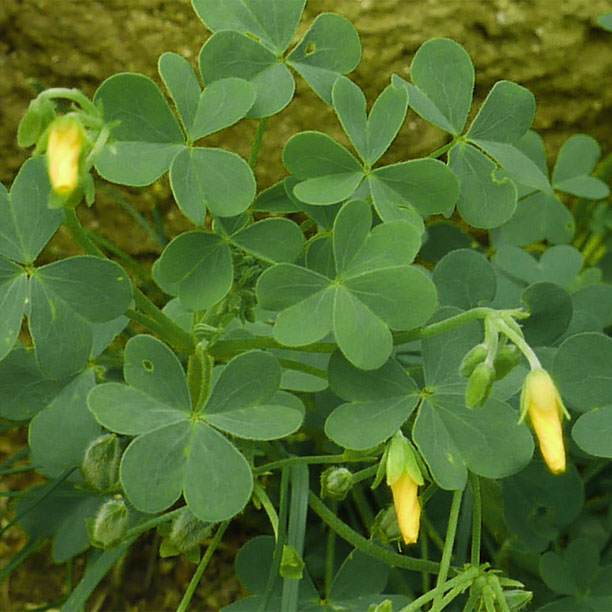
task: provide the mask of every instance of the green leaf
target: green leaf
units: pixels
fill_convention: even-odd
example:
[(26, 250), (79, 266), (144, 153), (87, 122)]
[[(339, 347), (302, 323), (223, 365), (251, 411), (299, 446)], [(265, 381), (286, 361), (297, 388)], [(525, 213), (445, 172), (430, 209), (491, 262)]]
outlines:
[(0, 361), (6, 357), (13, 348), (19, 334), (24, 313), (28, 300), (28, 283), (25, 271), (19, 266), (0, 258), (0, 310), (2, 317), (0, 321)]
[(405, 118), (407, 108), (408, 98), (405, 87), (390, 85), (382, 92), (371, 109), (370, 116), (366, 119), (366, 100), (360, 88), (347, 78), (340, 78), (335, 82), (332, 93), (333, 106), (346, 132), (355, 148), (364, 162), (370, 167), (382, 156), (396, 136)]
[(303, 180), (293, 188), (294, 195), (299, 199), (310, 204), (321, 205), (333, 204), (349, 197), (357, 188), (363, 177), (363, 169), (355, 157), (344, 148), (327, 135), (319, 132), (302, 132), (294, 136), (287, 142), (283, 151), (283, 161), (288, 170), (297, 178)]
[(428, 467), (436, 483), (442, 488), (448, 490), (455, 490), (462, 489), (467, 481), (467, 471), (462, 459), (460, 452), (441, 418), (439, 413), (427, 399), (421, 403), (412, 431), (413, 439)]
[(459, 186), (457, 178), (447, 166), (438, 160), (430, 159), (419, 159), (383, 167), (375, 170), (368, 176), (368, 182), (373, 201), (381, 217), (386, 217), (380, 207), (387, 206), (412, 206), (420, 215), (427, 216), (440, 213), (450, 214), (459, 196)]
[(158, 61), (158, 71), (176, 107), (184, 127), (187, 132), (191, 129), (195, 118), (201, 91), (199, 82), (189, 62), (177, 53), (167, 52), (161, 55)]
[(472, 226), (487, 229), (497, 227), (510, 219), (515, 211), (517, 199), (517, 192), (514, 183), (508, 178), (499, 179), (496, 174), (496, 165), (479, 151), (469, 144), (457, 144), (449, 151), (449, 167), (458, 176), (460, 187), (460, 193), (457, 205), (462, 218)]
[(612, 11), (599, 16), (596, 21), (603, 29), (608, 31), (612, 31)]
[(298, 225), (289, 219), (281, 218), (269, 218), (258, 222), (232, 235), (231, 239), (234, 244), (257, 257), (273, 263), (278, 262), (285, 262), (290, 263), (296, 260), (302, 251), (304, 244), (304, 237), (302, 231)]
[(289, 70), (278, 58), (276, 54), (251, 38), (236, 31), (222, 30), (212, 35), (202, 47), (199, 57), (199, 68), (205, 83), (209, 86), (214, 82), (233, 77), (248, 81), (255, 92), (255, 101), (246, 115), (250, 118), (260, 118), (276, 114), (286, 106), (292, 99), (295, 87), (295, 82)]
[(221, 5), (214, 0), (192, 0), (193, 7), (199, 17), (209, 30), (215, 32), (221, 30), (234, 30), (258, 39), (275, 53), (280, 54), (287, 48), (295, 32), (305, 6), (306, 0), (286, 0), (281, 3), (271, 3), (264, 0), (229, 0)]
[(525, 289), (520, 300), (527, 305), (530, 314), (529, 318), (522, 322), (522, 326), (526, 341), (533, 347), (551, 345), (565, 332), (569, 325), (573, 314), (572, 301), (567, 291), (555, 284), (547, 282), (540, 282), (531, 285)]
[(207, 207), (215, 214), (221, 216), (234, 216), (246, 210), (254, 198), (256, 187), (252, 171), (246, 162), (237, 154), (222, 150), (195, 147), (197, 148), (183, 148), (173, 160), (170, 169), (170, 183), (174, 197), (182, 212), (197, 225), (204, 225)]
[(489, 261), (482, 255), (474, 250), (466, 249), (457, 249), (449, 253), (440, 260), (434, 269), (433, 280), (437, 288), (439, 303), (443, 305), (456, 306), (465, 310), (490, 302), (495, 296), (497, 285), (495, 273)]
[(36, 362), (34, 350), (25, 348), (18, 345), (0, 364), (0, 396), (4, 399), (0, 404), (0, 416), (10, 420), (21, 421), (29, 419), (51, 403), (54, 398), (71, 382), (72, 378), (65, 378), (57, 380), (49, 379), (43, 376)]
[(379, 367), (386, 362), (392, 351), (392, 336), (385, 323), (351, 292), (339, 286), (335, 292), (333, 320), (333, 329), (339, 347), (350, 362), (363, 369), (371, 369)]
[(503, 481), (503, 504), (505, 521), (510, 530), (519, 538), (521, 547), (529, 552), (536, 553), (544, 551), (552, 540), (556, 540), (562, 531), (576, 519), (583, 507), (584, 501), (583, 484), (575, 468), (570, 465), (565, 473), (555, 475), (550, 472), (543, 463), (531, 463), (521, 472)]
[(566, 245), (559, 245), (548, 248), (542, 255), (539, 262), (539, 266), (542, 272), (542, 279), (556, 284), (566, 288), (582, 270), (583, 262), (583, 256), (581, 252), (572, 246)]
[(343, 205), (335, 219), (333, 235), (333, 252), (337, 274), (341, 274), (352, 262), (363, 246), (370, 232), (372, 221), (370, 206), (362, 200), (356, 200)]
[(31, 264), (53, 235), (63, 219), (62, 211), (48, 208), (50, 188), (45, 159), (40, 157), (29, 159), (23, 164), (14, 181), (10, 193), (0, 183), (0, 254), (19, 263)]
[(572, 436), (580, 448), (586, 452), (594, 456), (612, 458), (612, 446), (610, 443), (612, 432), (612, 406), (604, 406), (598, 407), (580, 416), (576, 422), (572, 430)]
[(582, 412), (609, 405), (612, 392), (612, 375), (609, 368), (609, 364), (612, 359), (612, 339), (602, 334), (594, 333), (582, 333), (569, 338), (562, 343), (554, 358), (553, 367), (553, 376), (565, 401), (575, 409)]
[(58, 477), (66, 470), (80, 465), (89, 444), (100, 435), (101, 429), (87, 407), (87, 394), (95, 386), (95, 377), (92, 370), (86, 370), (63, 389), (51, 402), (47, 408), (37, 414), (31, 422), (28, 437), (33, 462), (40, 471), (51, 477)]
[(132, 299), (132, 289), (129, 279), (122, 268), (117, 263), (90, 256), (69, 258), (38, 268), (30, 279), (31, 310), (29, 316), (29, 324), (39, 365), (44, 374), (52, 378), (62, 378), (82, 370), (89, 359), (93, 343), (93, 337), (90, 322), (102, 322), (114, 319), (126, 311)]
[(466, 138), (474, 143), (489, 142), (513, 144), (523, 136), (532, 124), (535, 113), (536, 104), (533, 94), (525, 88), (509, 81), (502, 80), (496, 83), (490, 91), (466, 134)]
[(596, 545), (592, 541), (585, 538), (579, 538), (570, 542), (565, 551), (564, 557), (550, 551), (541, 556), (539, 567), (541, 576), (548, 587), (553, 591), (559, 594), (573, 595), (588, 594), (588, 587), (599, 568), (599, 552)]
[(583, 287), (572, 293), (571, 297), (575, 310), (583, 311), (597, 318), (602, 330), (612, 324), (612, 286), (602, 283), (598, 283)]
[(601, 179), (589, 176), (593, 171), (600, 157), (601, 150), (596, 140), (589, 136), (582, 134), (575, 134), (564, 143), (559, 152), (553, 172), (553, 186), (557, 189), (575, 196), (596, 200), (606, 198), (610, 193), (610, 189)]
[(216, 235), (200, 231), (193, 231), (181, 234), (166, 246), (155, 267), (156, 279), (162, 288), (172, 294), (177, 295), (184, 306), (191, 310), (201, 310), (212, 306), (225, 297), (231, 288), (233, 277), (233, 269), (230, 250), (228, 244)]
[(385, 564), (376, 560), (356, 549), (351, 552), (343, 562), (334, 578), (330, 595), (330, 600), (337, 601), (344, 599), (349, 600), (381, 593), (386, 586), (389, 576), (390, 568)]
[(94, 103), (102, 107), (104, 119), (107, 123), (118, 123), (111, 129), (111, 139), (96, 159), (96, 168), (102, 177), (112, 182), (134, 186), (142, 186), (149, 185), (167, 171), (173, 158), (183, 147), (184, 137), (180, 127), (157, 85), (146, 76), (133, 73), (121, 73), (110, 77), (103, 82), (94, 95)]
[(328, 104), (332, 105), (332, 88), (337, 78), (341, 75), (347, 74), (353, 71), (359, 63), (361, 56), (361, 47), (358, 34), (351, 22), (342, 16), (330, 13), (324, 13), (317, 16), (303, 38), (287, 57), (287, 64), (293, 67), (308, 83), (319, 96)]
[(410, 105), (417, 114), (445, 131), (458, 135), (462, 132), (471, 106), (474, 83), (474, 69), (470, 58), (466, 51), (455, 41), (445, 38), (435, 38), (421, 45), (414, 57), (410, 69), (410, 73), (414, 86), (397, 77), (393, 78), (402, 81), (408, 90)]
[(187, 413), (191, 410), (191, 401), (182, 365), (172, 350), (160, 340), (148, 335), (139, 335), (131, 338), (126, 345), (124, 360), (124, 377), (129, 386), (153, 397), (158, 401), (177, 410)]
[(209, 84), (199, 97), (199, 101), (193, 123), (188, 130), (189, 137), (194, 141), (214, 133), (232, 125), (244, 117), (252, 106), (255, 100), (256, 94), (252, 85), (246, 80), (231, 77), (225, 79), (217, 80)]
[(285, 181), (281, 181), (272, 186), (259, 192), (251, 209), (255, 212), (288, 213), (297, 212), (300, 210), (287, 193), (285, 189)]
[(539, 191), (518, 201), (516, 210), (511, 219), (500, 227), (500, 233), (504, 241), (517, 246), (526, 246), (541, 240), (547, 240), (552, 243), (568, 243), (573, 237), (575, 229), (575, 223), (574, 218), (570, 211), (552, 194)]

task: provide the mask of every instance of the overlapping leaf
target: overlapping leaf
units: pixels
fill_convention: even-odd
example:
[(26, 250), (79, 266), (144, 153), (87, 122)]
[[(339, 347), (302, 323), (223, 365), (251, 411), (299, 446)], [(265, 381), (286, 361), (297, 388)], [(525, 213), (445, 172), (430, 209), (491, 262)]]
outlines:
[(258, 351), (244, 353), (230, 361), (217, 379), (210, 395), (200, 412), (193, 412), (185, 375), (178, 359), (162, 342), (149, 336), (136, 336), (126, 346), (124, 376), (127, 384), (107, 383), (93, 389), (88, 398), (89, 405), (100, 424), (117, 433), (136, 436), (123, 455), (120, 470), (121, 481), (128, 497), (137, 509), (151, 513), (162, 511), (171, 505), (183, 494), (192, 512), (203, 521), (221, 521), (239, 513), (249, 499), (252, 488), (252, 477), (247, 461), (230, 441), (218, 432), (217, 428), (237, 437), (262, 440), (280, 438), (296, 430), (303, 420), (303, 406), (294, 396), (279, 391), (280, 367), (274, 356)]
[(419, 233), (407, 222), (399, 221), (382, 224), (370, 231), (371, 213), (369, 206), (363, 201), (353, 201), (344, 205), (334, 221), (333, 238), (334, 279), (313, 270), (289, 264), (280, 264), (265, 271), (258, 281), (257, 292), (259, 302), (264, 308), (280, 312), (274, 328), (274, 338), (288, 346), (299, 346), (320, 340), (333, 330), (340, 349), (352, 364), (363, 369), (372, 369), (382, 366), (390, 356), (392, 345), (391, 329), (411, 329), (423, 323), (432, 314), (436, 301), (435, 288), (427, 276), (419, 269), (409, 265), (420, 247)]

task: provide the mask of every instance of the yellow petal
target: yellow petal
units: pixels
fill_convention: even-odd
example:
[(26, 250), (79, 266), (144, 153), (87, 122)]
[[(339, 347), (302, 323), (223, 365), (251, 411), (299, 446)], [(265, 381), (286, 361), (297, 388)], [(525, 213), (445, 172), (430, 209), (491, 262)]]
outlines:
[(50, 180), (53, 190), (60, 195), (66, 195), (70, 193), (77, 187), (79, 180), (79, 160), (83, 144), (83, 131), (80, 125), (76, 120), (70, 121), (60, 121), (51, 126), (48, 143), (47, 154), (47, 161)]
[(391, 486), (394, 501), (394, 505), (399, 527), (405, 544), (409, 545), (417, 542), (419, 533), (421, 508), (418, 496), (418, 484), (407, 474), (402, 474)]

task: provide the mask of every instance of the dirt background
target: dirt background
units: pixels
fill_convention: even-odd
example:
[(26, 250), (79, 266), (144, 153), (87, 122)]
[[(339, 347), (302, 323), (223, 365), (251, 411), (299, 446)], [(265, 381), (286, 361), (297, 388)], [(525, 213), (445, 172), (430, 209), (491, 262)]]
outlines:
[[(595, 18), (612, 9), (611, 0), (310, 0), (298, 33), (298, 37), (320, 12), (334, 11), (352, 20), (361, 36), (363, 60), (351, 77), (365, 90), (370, 103), (388, 83), (392, 72), (407, 77), (412, 56), (422, 43), (435, 35), (453, 38), (464, 46), (472, 57), (476, 68), (476, 102), (481, 101), (496, 80), (511, 79), (532, 90), (539, 103), (534, 127), (543, 135), (551, 160), (568, 135), (581, 131), (598, 139), (605, 154), (612, 150), (612, 35), (595, 26)], [(90, 96), (104, 79), (119, 71), (139, 71), (159, 81), (156, 69), (158, 56), (165, 51), (179, 52), (196, 67), (199, 50), (209, 33), (191, 9), (190, 0), (1, 0), (0, 7), (0, 178), (8, 186), (28, 153), (16, 147), (16, 128), (38, 86), (78, 87)], [(258, 187), (265, 187), (286, 175), (280, 159), (282, 146), (292, 134), (305, 129), (320, 129), (346, 143), (334, 114), (298, 76), (296, 97), (286, 110), (269, 120), (257, 169)], [(155, 256), (156, 246), (140, 228), (134, 226), (126, 212), (106, 196), (101, 196), (94, 210), (80, 212), (85, 222), (126, 250), (141, 256)], [(382, 161), (391, 162), (427, 154), (444, 142), (444, 135), (410, 112), (400, 135)], [(162, 210), (170, 236), (190, 226), (173, 207), (166, 177), (151, 189), (122, 192), (143, 212), (155, 204)], [(247, 157), (257, 122), (245, 120), (238, 125), (206, 140), (205, 144), (229, 149)], [(61, 234), (51, 249), (70, 250), (70, 245), (62, 245)]]
[[(407, 77), (412, 56), (423, 42), (438, 35), (453, 38), (467, 49), (476, 67), (476, 102), (481, 101), (495, 81), (508, 78), (530, 89), (539, 101), (534, 127), (543, 135), (551, 160), (567, 136), (581, 131), (598, 139), (605, 154), (612, 152), (612, 35), (595, 26), (595, 17), (612, 10), (611, 0), (309, 0), (298, 34), (302, 34), (318, 13), (328, 11), (338, 12), (353, 21), (361, 37), (364, 58), (352, 77), (365, 91), (370, 103), (388, 83), (392, 73)], [(78, 87), (90, 96), (104, 79), (118, 71), (142, 72), (160, 82), (156, 70), (158, 56), (165, 51), (179, 52), (196, 67), (199, 50), (209, 33), (191, 10), (190, 0), (0, 0), (0, 180), (8, 186), (30, 152), (16, 148), (16, 127), (36, 92), (35, 87)], [(307, 129), (322, 130), (347, 143), (334, 114), (298, 76), (296, 97), (286, 110), (269, 121), (256, 173), (260, 189), (286, 175), (280, 160), (282, 147), (291, 134)], [(102, 193), (93, 209), (79, 211), (85, 223), (127, 251), (145, 260), (156, 258), (159, 248), (114, 199)], [(25, 566), (0, 589), (3, 610), (49, 601), (61, 595), (64, 574), (52, 574), (44, 550)], [(178, 602), (156, 599), (155, 584), (170, 597), (179, 598), (192, 570), (181, 562), (161, 562), (152, 580), (131, 573), (127, 583), (152, 586), (151, 593), (130, 593), (128, 609), (172, 608)], [(444, 143), (444, 135), (410, 112), (400, 134), (383, 161), (390, 162), (424, 155)], [(145, 215), (154, 205), (161, 209), (169, 236), (189, 226), (172, 203), (166, 177), (149, 189), (121, 189), (121, 193)], [(236, 598), (237, 585), (231, 579), (231, 559), (242, 537), (230, 537), (222, 562), (212, 569), (216, 593), (198, 592), (199, 605), (211, 611)], [(255, 121), (246, 121), (204, 142), (209, 146), (219, 146), (247, 157), (257, 126)], [(47, 252), (47, 258), (75, 252), (69, 238), (60, 231)], [(16, 532), (0, 548), (0, 557), (10, 558), (24, 541)], [(107, 594), (94, 607), (104, 608), (110, 601)], [(0, 450), (3, 456), (15, 451), (13, 443)], [(142, 567), (142, 547), (135, 553)], [(174, 589), (161, 576), (168, 575)], [(50, 581), (38, 579), (46, 573)], [(219, 588), (227, 579), (230, 585)]]

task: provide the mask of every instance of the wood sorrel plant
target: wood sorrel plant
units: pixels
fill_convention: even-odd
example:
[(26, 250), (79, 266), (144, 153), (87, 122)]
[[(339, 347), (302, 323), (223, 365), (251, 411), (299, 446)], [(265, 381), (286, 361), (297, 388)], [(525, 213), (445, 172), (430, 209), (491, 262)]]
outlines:
[[(66, 610), (80, 610), (100, 580), (142, 533), (158, 528), (161, 556), (184, 555), (199, 565), (178, 609), (185, 610), (229, 523), (245, 512), (263, 512), (270, 526), (244, 546), (235, 559), (237, 577), (253, 596), (229, 605), (226, 610), (519, 610), (533, 597), (548, 610), (600, 610), (612, 607), (607, 472), (612, 451), (612, 342), (605, 332), (612, 323), (612, 289), (596, 266), (583, 269), (583, 253), (572, 245), (575, 207), (582, 230), (578, 245), (586, 245), (592, 204), (610, 195), (605, 181), (591, 175), (600, 156), (597, 142), (581, 134), (566, 141), (549, 176), (542, 140), (531, 128), (536, 100), (527, 89), (506, 80), (496, 83), (469, 123), (475, 74), (470, 57), (458, 43), (441, 37), (424, 43), (411, 61), (409, 81), (394, 75), (369, 110), (362, 90), (346, 76), (359, 64), (361, 50), (357, 33), (348, 21), (335, 14), (320, 14), (290, 51), (306, 0), (192, 0), (196, 13), (213, 33), (199, 55), (199, 75), (177, 53), (162, 54), (158, 67), (166, 94), (146, 76), (123, 72), (104, 81), (90, 100), (77, 90), (51, 88), (34, 99), (18, 130), (20, 144), (37, 147), (8, 190), (0, 187), (0, 416), (29, 428), (29, 447), (3, 465), (5, 475), (21, 456), (49, 479), (45, 485), (17, 494), (16, 520), (32, 540), (2, 572), (4, 578), (50, 537), (54, 562), (66, 563), (92, 546), (84, 578), (62, 603)], [(83, 199), (95, 206), (94, 174), (116, 185), (147, 186), (167, 173), (177, 207), (195, 226), (166, 245), (151, 271), (166, 303), (154, 303), (114, 258), (139, 271), (130, 258), (80, 225), (75, 209)], [(291, 137), (282, 151), (288, 177), (258, 193), (254, 173), (267, 118), (282, 111), (292, 98), (298, 74), (336, 114), (352, 146), (352, 152), (322, 132), (306, 131)], [(405, 121), (411, 111), (448, 134), (448, 144), (426, 157), (384, 166), (380, 161)], [(235, 153), (207, 146), (206, 137), (246, 118), (260, 120), (248, 163)], [(36, 259), (62, 222), (86, 254), (39, 266)], [(563, 438), (564, 403), (573, 414), (572, 441)], [(533, 427), (542, 450), (534, 453)]]

